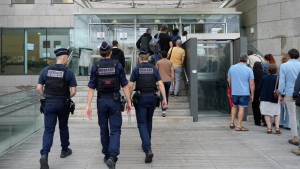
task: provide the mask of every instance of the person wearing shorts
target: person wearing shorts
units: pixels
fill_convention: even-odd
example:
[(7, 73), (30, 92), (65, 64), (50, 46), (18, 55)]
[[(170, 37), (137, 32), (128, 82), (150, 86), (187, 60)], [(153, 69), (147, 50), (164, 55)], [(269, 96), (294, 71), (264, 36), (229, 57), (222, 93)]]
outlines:
[[(248, 55), (243, 53), (242, 52), (239, 59), (239, 63), (231, 66), (228, 72), (228, 78), (227, 80), (231, 88), (232, 94), (233, 107), (231, 109), (231, 120), (230, 127), (231, 129), (236, 128), (236, 131), (247, 131), (249, 130), (241, 125), (244, 114), (244, 111), (245, 107), (248, 107), (248, 103), (253, 101), (254, 95), (254, 91), (255, 87), (254, 82), (254, 75), (252, 69), (247, 66)], [(238, 113), (238, 120), (237, 125), (236, 127), (234, 122), (237, 110), (239, 110)], [(251, 92), (249, 90), (250, 88)]]

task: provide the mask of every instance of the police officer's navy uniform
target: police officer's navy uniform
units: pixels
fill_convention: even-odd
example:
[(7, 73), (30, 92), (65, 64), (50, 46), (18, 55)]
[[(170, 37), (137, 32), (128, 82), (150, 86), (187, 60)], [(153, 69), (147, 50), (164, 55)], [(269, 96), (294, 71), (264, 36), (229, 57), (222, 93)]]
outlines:
[[(43, 147), (40, 152), (41, 156), (46, 155), (49, 153), (53, 143), (53, 138), (56, 125), (58, 119), (59, 123), (60, 137), (62, 150), (61, 157), (62, 158), (66, 157), (72, 153), (71, 149), (68, 148), (70, 144), (69, 139), (68, 119), (70, 112), (70, 106), (65, 105), (66, 100), (70, 98), (70, 87), (76, 87), (77, 85), (76, 79), (74, 73), (68, 68), (61, 64), (54, 64), (43, 69), (40, 75), (38, 80), (38, 84), (45, 85), (44, 90), (44, 96), (46, 101), (44, 105), (44, 125), (45, 129), (43, 137)], [(58, 56), (64, 55), (68, 55), (68, 50), (63, 48), (57, 49), (54, 53)]]
[[(140, 92), (140, 97), (138, 100), (138, 107), (134, 107), (136, 108), (136, 116), (140, 135), (142, 142), (142, 146), (143, 150), (147, 153), (151, 148), (151, 141), (152, 123), (152, 119), (156, 105), (156, 82), (160, 81), (161, 79), (158, 69), (147, 62), (143, 62), (133, 69), (130, 79), (130, 82), (136, 82), (136, 88), (135, 90)], [(147, 157), (145, 161), (145, 163), (153, 161), (151, 156), (151, 161), (147, 161)], [(147, 52), (144, 53), (147, 54)]]
[[(128, 83), (122, 66), (120, 63), (113, 61), (109, 58), (105, 59), (102, 59), (98, 62), (97, 62), (92, 66), (90, 78), (88, 85), (89, 88), (93, 89), (97, 89), (97, 103), (98, 123), (100, 127), (100, 132), (102, 147), (102, 152), (105, 156), (104, 159), (105, 163), (109, 158), (113, 158), (114, 162), (114, 165), (117, 160), (117, 157), (120, 153), (120, 137), (121, 133), (122, 117), (120, 107), (120, 91), (119, 93), (120, 87), (125, 87)], [(110, 46), (105, 42), (103, 42), (100, 48), (100, 51), (105, 51), (110, 50)], [(114, 166), (110, 166), (113, 168)]]

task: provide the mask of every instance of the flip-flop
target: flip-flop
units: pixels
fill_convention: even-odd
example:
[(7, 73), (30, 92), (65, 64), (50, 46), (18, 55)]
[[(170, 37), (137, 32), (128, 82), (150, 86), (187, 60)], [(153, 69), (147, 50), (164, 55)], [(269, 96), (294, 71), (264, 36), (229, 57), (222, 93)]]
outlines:
[(236, 127), (236, 131), (249, 131), (249, 129), (245, 128), (242, 126), (240, 127)]
[(235, 127), (234, 123), (230, 123), (230, 129), (234, 129)]
[(288, 140), (289, 143), (296, 146), (299, 146), (299, 142), (296, 142), (292, 139)]

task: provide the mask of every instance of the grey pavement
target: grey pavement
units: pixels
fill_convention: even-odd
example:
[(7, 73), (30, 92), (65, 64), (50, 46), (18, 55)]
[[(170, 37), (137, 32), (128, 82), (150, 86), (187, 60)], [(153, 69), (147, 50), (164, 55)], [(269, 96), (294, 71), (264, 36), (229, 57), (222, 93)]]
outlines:
[[(253, 122), (244, 122), (243, 125), (251, 130), (247, 132), (239, 132), (229, 129), (230, 116), (226, 115), (201, 115), (197, 123), (153, 123), (152, 148), (154, 155), (153, 163), (147, 164), (144, 163), (144, 154), (141, 148), (141, 142), (136, 124), (123, 123), (121, 141), (121, 153), (116, 168), (119, 169), (196, 169), (202, 168), (207, 169), (259, 169), (300, 168), (300, 157), (291, 153), (291, 149), (297, 147), (286, 143), (291, 134), (288, 130), (282, 130), (282, 134), (276, 135), (273, 127), (273, 134), (266, 134), (266, 128), (262, 127), (254, 126)], [(59, 139), (58, 128), (56, 129), (53, 147), (49, 155), (49, 164), (51, 169), (106, 169), (107, 167), (103, 162), (103, 158), (99, 136), (99, 128), (96, 122), (72, 122), (69, 124), (70, 132), (70, 140), (73, 153), (72, 155), (64, 159), (59, 158), (60, 152), (60, 143)], [(39, 168), (39, 160), (40, 156), (39, 151), (41, 149), (43, 129), (41, 130), (11, 150), (0, 158), (0, 169), (35, 169)]]

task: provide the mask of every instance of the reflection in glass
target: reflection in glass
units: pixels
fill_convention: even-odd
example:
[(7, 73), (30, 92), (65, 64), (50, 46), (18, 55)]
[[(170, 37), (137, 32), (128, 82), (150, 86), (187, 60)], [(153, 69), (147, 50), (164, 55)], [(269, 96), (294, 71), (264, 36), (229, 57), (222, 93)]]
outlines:
[(229, 107), (227, 99), (227, 95), (226, 90), (227, 86), (226, 79), (226, 72), (228, 71), (230, 63), (230, 53), (228, 52), (230, 48), (230, 44), (197, 44), (198, 71), (198, 101), (199, 103), (198, 108), (200, 112), (204, 110), (218, 110), (222, 112), (229, 113)]

